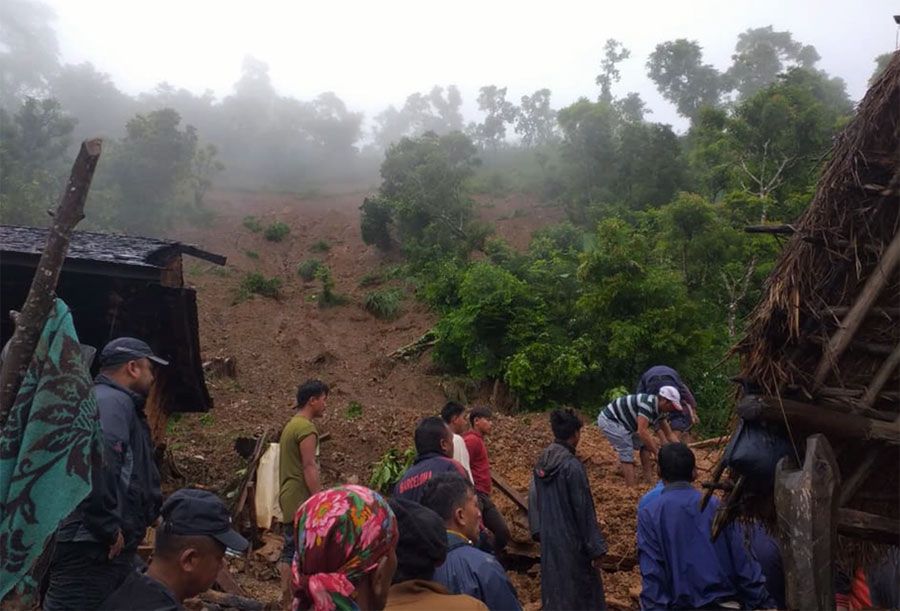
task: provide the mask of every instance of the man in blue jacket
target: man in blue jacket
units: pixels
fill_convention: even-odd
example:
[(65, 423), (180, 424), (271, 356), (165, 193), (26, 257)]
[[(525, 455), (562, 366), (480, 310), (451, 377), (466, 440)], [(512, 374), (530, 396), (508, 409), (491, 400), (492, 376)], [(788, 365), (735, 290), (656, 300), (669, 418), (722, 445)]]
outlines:
[(96, 469), (92, 492), (59, 527), (56, 537), (56, 545), (49, 569), (49, 586), (43, 604), (45, 611), (64, 609), (93, 610), (119, 586), (133, 569), (134, 555), (148, 528), (158, 518), (161, 502), (160, 477), (154, 458), (154, 451), (143, 406), (154, 382), (154, 366), (169, 364), (154, 354), (148, 345), (139, 339), (123, 337), (109, 342), (99, 354), (100, 371), (94, 386), (101, 428), (105, 438), (104, 463), (101, 469)]
[(774, 608), (775, 604), (767, 591), (765, 579), (759, 565), (744, 548), (741, 532), (734, 524), (727, 526), (714, 543), (710, 539), (711, 525), (718, 503), (714, 497), (702, 513), (699, 508), (702, 494), (691, 485), (695, 475), (695, 460), (692, 452), (684, 443), (670, 443), (661, 448), (658, 455), (658, 469), (665, 486), (658, 497), (648, 502), (638, 513), (638, 554), (642, 578), (641, 605), (642, 609), (697, 609), (736, 608), (753, 609)]
[(442, 473), (451, 472), (461, 474), (464, 478), (469, 476), (462, 465), (451, 458), (453, 454), (453, 434), (441, 417), (426, 417), (419, 422), (415, 431), (414, 440), (417, 455), (412, 465), (401, 477), (393, 489), (392, 497), (420, 502), (423, 486), (433, 477)]
[(503, 567), (494, 556), (479, 549), (472, 543), (478, 539), (481, 520), (481, 513), (473, 484), (462, 474), (449, 472), (432, 477), (425, 485), (421, 495), (421, 504), (435, 512), (443, 519), (447, 530), (448, 548), (446, 560), (435, 572), (433, 579), (455, 594), (466, 594), (480, 600), (492, 611), (522, 611), (514, 588), (510, 582)]

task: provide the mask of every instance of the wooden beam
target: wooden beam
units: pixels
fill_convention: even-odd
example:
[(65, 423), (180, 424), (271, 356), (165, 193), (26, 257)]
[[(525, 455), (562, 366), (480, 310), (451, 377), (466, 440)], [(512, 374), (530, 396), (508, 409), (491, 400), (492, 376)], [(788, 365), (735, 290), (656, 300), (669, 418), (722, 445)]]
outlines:
[(731, 436), (731, 434), (703, 440), (695, 442), (689, 443), (687, 447), (694, 449), (699, 449), (717, 446), (727, 443)]
[(900, 522), (895, 518), (890, 518), (846, 508), (842, 508), (837, 511), (838, 531), (841, 535), (892, 545), (900, 545)]
[(528, 503), (527, 498), (522, 495), (503, 478), (497, 474), (492, 472), (491, 477), (492, 481), (502, 492), (524, 511), (528, 514)]
[(837, 488), (841, 480), (834, 453), (824, 435), (812, 435), (807, 440), (803, 468), (796, 469), (789, 458), (781, 459), (776, 467), (774, 493), (780, 544), (784, 566), (787, 607), (791, 609), (829, 609), (834, 607), (834, 589), (833, 566), (836, 537)]
[(900, 344), (899, 342), (892, 352), (883, 363), (870, 382), (862, 399), (863, 406), (870, 406), (874, 403), (879, 393), (886, 384), (891, 376), (900, 364)]
[(882, 449), (880, 445), (874, 445), (867, 448), (865, 454), (852, 473), (843, 481), (838, 502), (838, 507), (843, 507), (852, 499), (856, 492), (870, 474), (871, 470), (877, 459)]
[[(29, 292), (16, 323), (8, 352), (0, 370), (0, 429), (5, 424), (35, 349), (54, 300), (59, 276), (64, 263), (73, 229), (84, 217), (84, 206), (101, 152), (101, 140), (95, 139), (82, 142), (68, 181), (50, 225), (46, 245), (35, 272)], [(7, 304), (17, 308), (21, 304)]]
[(783, 422), (787, 421), (792, 427), (801, 427), (809, 431), (826, 433), (835, 437), (880, 440), (892, 445), (900, 445), (900, 425), (897, 421), (889, 422), (868, 418), (864, 416), (839, 412), (817, 405), (770, 396), (754, 395), (747, 395), (739, 401), (738, 410), (746, 419), (760, 418), (771, 421)]
[[(900, 307), (885, 307), (877, 306), (871, 308), (868, 314), (871, 316), (882, 316), (888, 318), (893, 318), (900, 317)], [(850, 310), (850, 306), (834, 306), (827, 308), (826, 311), (830, 314), (837, 317), (845, 316)]]
[(859, 327), (900, 261), (900, 231), (898, 231), (891, 242), (870, 274), (862, 290), (848, 313), (842, 320), (839, 328), (832, 337), (825, 349), (814, 374), (814, 388), (821, 386), (831, 371), (835, 369), (841, 356), (849, 345)]

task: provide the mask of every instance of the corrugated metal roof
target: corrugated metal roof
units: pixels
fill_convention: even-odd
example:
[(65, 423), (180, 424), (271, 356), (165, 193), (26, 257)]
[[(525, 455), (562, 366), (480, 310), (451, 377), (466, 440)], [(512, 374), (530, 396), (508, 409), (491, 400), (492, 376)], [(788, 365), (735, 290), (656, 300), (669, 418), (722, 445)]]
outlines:
[[(77, 231), (72, 234), (66, 259), (97, 262), (156, 269), (163, 267), (174, 255), (187, 254), (219, 264), (225, 264), (225, 257), (202, 250), (194, 246), (175, 241), (168, 241), (145, 237)], [(0, 252), (40, 256), (46, 244), (49, 229), (6, 225), (0, 225)]]

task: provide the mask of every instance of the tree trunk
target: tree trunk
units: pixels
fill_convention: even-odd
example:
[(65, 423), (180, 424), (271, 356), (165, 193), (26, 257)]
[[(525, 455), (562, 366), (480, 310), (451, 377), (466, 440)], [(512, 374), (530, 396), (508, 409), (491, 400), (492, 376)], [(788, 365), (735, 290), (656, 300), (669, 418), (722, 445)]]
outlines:
[(38, 265), (25, 303), (17, 320), (7, 356), (0, 370), (0, 427), (4, 426), (25, 373), (28, 367), (54, 299), (59, 275), (67, 253), (72, 230), (84, 216), (84, 205), (101, 151), (101, 139), (84, 140), (72, 168), (71, 174), (50, 226), (46, 245)]

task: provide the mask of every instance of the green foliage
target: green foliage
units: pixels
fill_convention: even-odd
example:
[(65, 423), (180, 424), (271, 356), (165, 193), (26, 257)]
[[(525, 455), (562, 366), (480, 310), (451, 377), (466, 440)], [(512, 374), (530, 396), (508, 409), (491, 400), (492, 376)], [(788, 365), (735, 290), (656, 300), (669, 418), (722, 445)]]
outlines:
[(248, 299), (251, 295), (256, 294), (266, 297), (276, 299), (280, 297), (280, 290), (282, 286), (282, 280), (276, 277), (268, 278), (262, 274), (257, 272), (246, 273), (241, 281), (234, 303), (237, 303)]
[(22, 224), (41, 224), (46, 218), (46, 211), (53, 208), (64, 185), (63, 177), (65, 170), (63, 157), (70, 142), (75, 123), (72, 119), (64, 114), (58, 102), (52, 99), (39, 100), (28, 97), (13, 116), (0, 107), (0, 167), (2, 171), (0, 182), (0, 215), (5, 223)]
[(280, 221), (275, 221), (266, 228), (264, 232), (264, 236), (266, 240), (274, 242), (281, 242), (290, 234), (290, 227), (286, 224)]
[(345, 416), (347, 420), (351, 421), (355, 420), (360, 417), (363, 413), (363, 408), (362, 404), (355, 400), (351, 400), (348, 405), (345, 411)]
[(402, 291), (397, 288), (386, 288), (367, 293), (364, 300), (364, 308), (369, 312), (378, 318), (382, 319), (391, 320), (397, 318), (401, 312), (401, 305), (403, 297)]
[(310, 248), (311, 252), (323, 253), (328, 252), (331, 248), (330, 244), (324, 240), (317, 240)]
[(313, 258), (302, 261), (299, 265), (297, 270), (300, 277), (305, 281), (309, 282), (317, 278), (318, 271), (323, 267), (323, 263), (320, 260)]
[(369, 487), (383, 494), (389, 494), (394, 486), (406, 470), (411, 466), (415, 456), (415, 448), (410, 448), (402, 453), (395, 448), (390, 448), (379, 460), (373, 467), (369, 482)]
[(248, 251), (245, 251), (245, 255), (249, 258), (254, 260), (258, 260), (259, 256), (258, 252), (250, 250), (246, 250)]
[(242, 223), (244, 227), (254, 233), (258, 233), (263, 231), (263, 226), (259, 219), (253, 215), (245, 216)]
[(322, 292), (319, 301), (320, 307), (328, 307), (346, 304), (348, 300), (347, 297), (334, 291), (334, 281), (330, 269), (323, 264), (315, 271), (315, 278), (321, 281), (322, 285)]
[(380, 249), (386, 251), (392, 249), (393, 241), (390, 232), (390, 227), (393, 222), (393, 209), (390, 203), (378, 198), (365, 198), (360, 208), (361, 212), (361, 233), (364, 243), (376, 246)]
[(214, 425), (215, 421), (214, 415), (209, 412), (200, 415), (198, 419), (199, 423), (204, 427), (209, 427)]
[(391, 241), (390, 226), (396, 227), (397, 239), (411, 259), (422, 260), (442, 256), (442, 253), (465, 252), (483, 235), (483, 231), (473, 220), (473, 206), (463, 187), (477, 163), (476, 150), (469, 139), (460, 133), (453, 133), (443, 136), (427, 133), (416, 139), (404, 138), (388, 150), (381, 168), (383, 181), (377, 199), (370, 199), (363, 203), (361, 226), (366, 241), (387, 249)]

